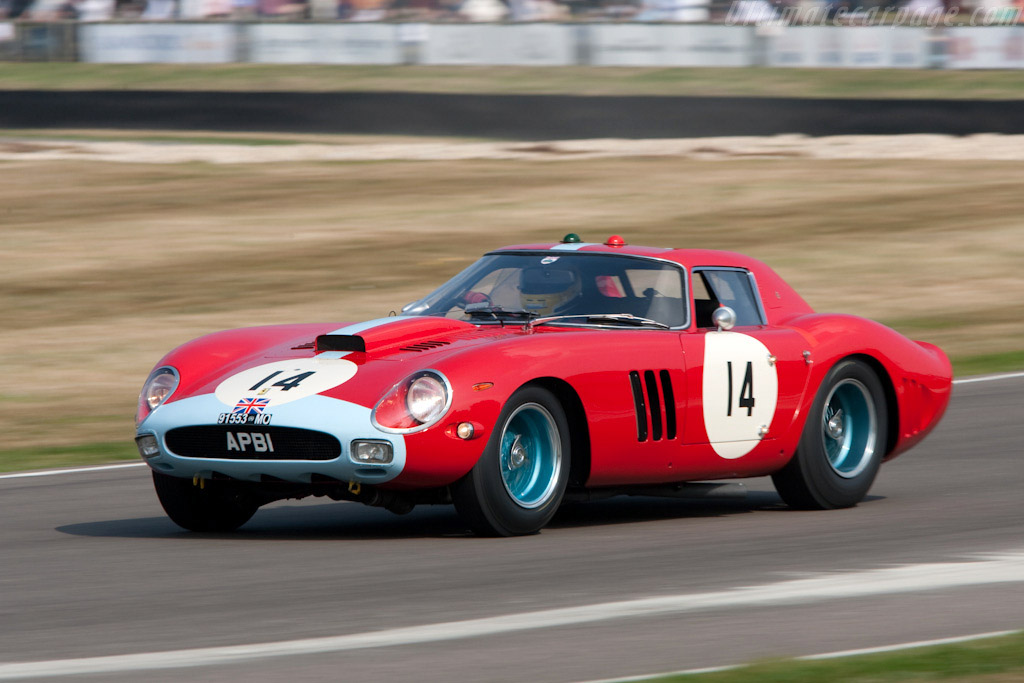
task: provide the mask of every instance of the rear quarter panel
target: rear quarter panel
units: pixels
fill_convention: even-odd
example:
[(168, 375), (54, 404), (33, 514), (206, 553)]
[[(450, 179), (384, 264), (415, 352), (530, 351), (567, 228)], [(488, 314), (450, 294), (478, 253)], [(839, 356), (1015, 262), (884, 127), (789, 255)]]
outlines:
[[(952, 387), (952, 367), (946, 355), (935, 345), (914, 341), (879, 323), (852, 315), (834, 314), (812, 314), (791, 319), (787, 324), (802, 333), (808, 341), (813, 363), (810, 387), (804, 405), (805, 414), (828, 371), (846, 357), (856, 357), (874, 367), (885, 384), (889, 404), (890, 437), (885, 458), (890, 459), (919, 443), (938, 423), (948, 406)], [(801, 430), (807, 414), (793, 426)]]

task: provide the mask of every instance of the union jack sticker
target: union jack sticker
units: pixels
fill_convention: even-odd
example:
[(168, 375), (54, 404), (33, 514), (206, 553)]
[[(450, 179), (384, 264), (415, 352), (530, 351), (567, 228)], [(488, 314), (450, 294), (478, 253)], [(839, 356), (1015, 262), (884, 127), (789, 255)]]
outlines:
[(236, 405), (232, 411), (233, 414), (262, 414), (269, 405), (270, 398), (242, 398)]

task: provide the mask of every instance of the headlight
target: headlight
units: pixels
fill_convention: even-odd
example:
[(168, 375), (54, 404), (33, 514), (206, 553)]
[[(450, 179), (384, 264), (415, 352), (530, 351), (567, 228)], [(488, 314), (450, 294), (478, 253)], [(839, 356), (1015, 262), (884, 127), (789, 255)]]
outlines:
[(136, 424), (141, 423), (147, 416), (167, 399), (176, 388), (179, 382), (178, 372), (172, 367), (166, 366), (155, 369), (146, 381), (140, 394), (136, 419)]
[(432, 422), (438, 418), (444, 410), (447, 398), (447, 392), (443, 383), (433, 376), (425, 375), (414, 380), (409, 386), (406, 402), (410, 413), (420, 423)]
[(450, 385), (445, 377), (436, 371), (425, 370), (408, 377), (394, 386), (374, 408), (372, 416), (373, 424), (382, 431), (396, 433), (407, 433), (424, 429), (437, 422), (447, 411), (451, 404), (452, 395)]

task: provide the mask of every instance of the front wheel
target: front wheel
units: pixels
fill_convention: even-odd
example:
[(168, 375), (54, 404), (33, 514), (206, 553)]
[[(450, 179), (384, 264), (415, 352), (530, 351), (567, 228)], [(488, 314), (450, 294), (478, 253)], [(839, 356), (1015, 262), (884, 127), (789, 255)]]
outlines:
[(170, 519), (178, 525), (190, 531), (209, 532), (222, 532), (233, 531), (249, 520), (259, 507), (257, 503), (229, 483), (220, 481), (204, 481), (201, 488), (190, 479), (173, 477), (153, 471), (152, 475), (156, 492), (162, 506)]
[(566, 488), (571, 462), (571, 447), (568, 424), (563, 408), (551, 393), (539, 387), (527, 387), (516, 392), (502, 410), (483, 454), (473, 469), (453, 487), (453, 500), (460, 515), (478, 535), (507, 536), (535, 533), (548, 523), (557, 510)]
[(824, 380), (813, 403), (796, 453), (786, 467), (772, 476), (776, 489), (785, 502), (792, 507), (804, 509), (832, 509), (854, 506), (862, 500), (872, 485), (884, 454), (887, 430), (887, 414), (882, 386), (876, 374), (861, 361), (845, 360), (833, 367)]

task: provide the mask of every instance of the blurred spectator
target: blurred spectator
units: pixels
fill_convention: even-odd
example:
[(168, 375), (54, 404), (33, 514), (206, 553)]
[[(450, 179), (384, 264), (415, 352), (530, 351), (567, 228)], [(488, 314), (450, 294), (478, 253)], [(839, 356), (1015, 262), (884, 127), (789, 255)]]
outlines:
[(632, 18), (636, 21), (689, 22), (706, 22), (710, 20), (709, 0), (644, 0), (642, 10)]
[(729, 24), (759, 24), (774, 21), (778, 18), (778, 14), (773, 6), (766, 0), (734, 0), (724, 21)]
[(76, 20), (80, 18), (78, 9), (75, 0), (65, 0), (57, 9), (57, 18), (63, 20)]
[[(339, 18), (343, 18), (350, 21), (376, 21), (385, 19), (387, 16), (387, 10), (391, 0), (345, 0), (344, 5), (339, 2), (338, 6)], [(341, 16), (343, 12), (345, 16)]]
[(78, 18), (82, 21), (106, 21), (112, 19), (115, 13), (115, 9), (116, 5), (115, 0), (80, 0), (77, 5)]
[(232, 0), (231, 4), (232, 12), (232, 18), (236, 20), (251, 20), (255, 18), (257, 13), (256, 10), (257, 9), (256, 0)]
[[(16, 15), (12, 14), (12, 18), (29, 19), (35, 21), (50, 21), (64, 19), (74, 19), (82, 21), (104, 21), (112, 19), (115, 14), (115, 0), (34, 0), (28, 0), (18, 10)], [(19, 4), (19, 0), (15, 0), (15, 4)]]
[(509, 11), (507, 7), (499, 0), (466, 0), (459, 9), (459, 13), (465, 20), (476, 22), (490, 22), (501, 21), (508, 15)]
[(159, 20), (170, 20), (176, 18), (177, 12), (177, 4), (176, 0), (147, 0), (145, 7), (140, 17), (141, 19), (154, 21)]
[(308, 4), (303, 0), (259, 0), (258, 9), (258, 13), (262, 16), (266, 17), (287, 18), (293, 19), (306, 18), (308, 15)]
[(923, 18), (934, 12), (942, 12), (944, 8), (942, 0), (910, 0), (905, 7), (910, 16), (918, 18)]
[(557, 21), (569, 19), (569, 8), (551, 0), (509, 0), (510, 20), (515, 21), (531, 22), (536, 21)]
[(11, 19), (22, 18), (23, 15), (32, 3), (32, 0), (11, 0), (7, 8), (7, 17)]

